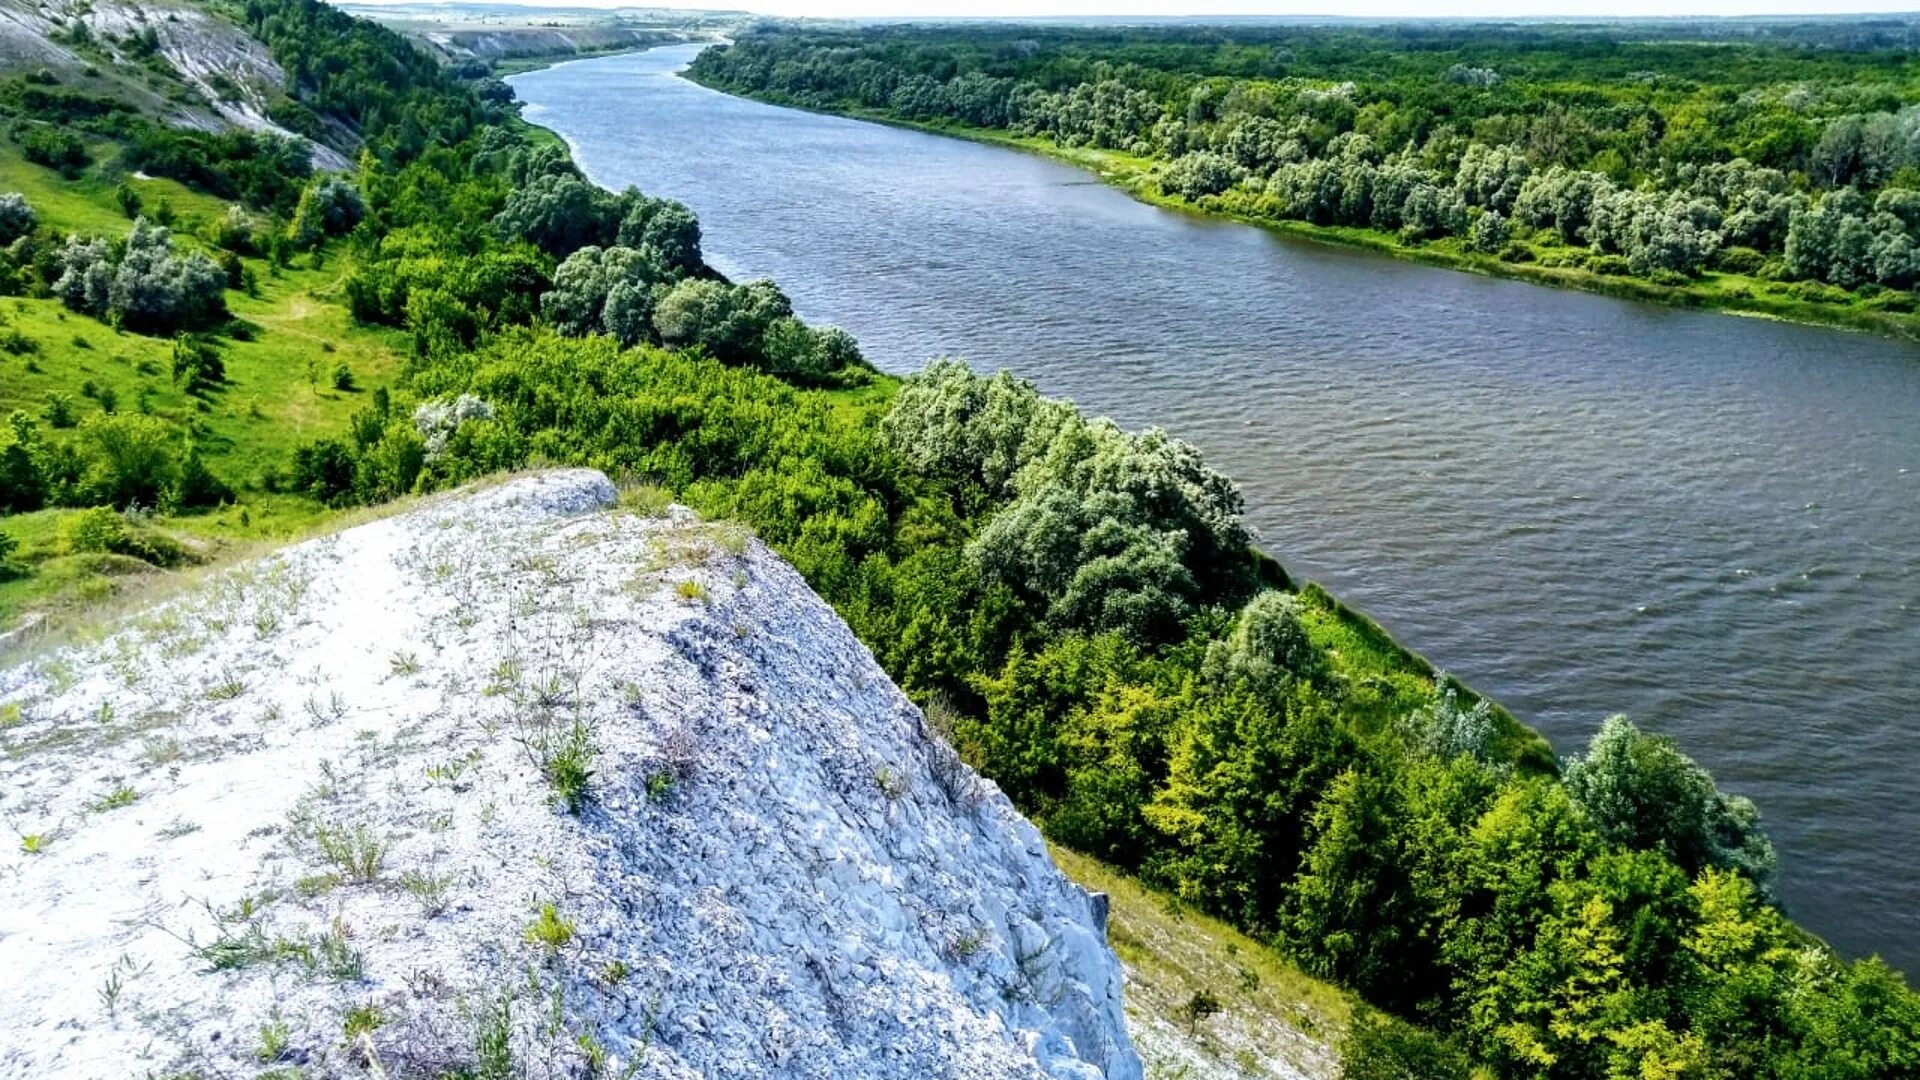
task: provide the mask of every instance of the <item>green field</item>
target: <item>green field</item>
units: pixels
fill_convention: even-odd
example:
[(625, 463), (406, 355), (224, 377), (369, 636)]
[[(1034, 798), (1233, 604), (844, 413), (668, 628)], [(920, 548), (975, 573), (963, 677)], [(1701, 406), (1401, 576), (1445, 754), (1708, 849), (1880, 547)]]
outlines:
[[(200, 561), (233, 544), (293, 535), (326, 517), (327, 508), (309, 499), (264, 491), (266, 474), (284, 467), (294, 445), (341, 429), (374, 389), (391, 383), (400, 366), (405, 341), (397, 332), (356, 325), (339, 299), (341, 281), (351, 266), (342, 243), (322, 250), (318, 266), (304, 256), (292, 267), (274, 269), (265, 259), (246, 260), (258, 283), (257, 296), (230, 289), (226, 304), (243, 331), (222, 336), (226, 381), (201, 395), (189, 394), (170, 374), (171, 339), (128, 332), (66, 309), (56, 298), (0, 298), (0, 314), (9, 348), (0, 355), (0, 417), (18, 411), (43, 421), (55, 399), (65, 402), (75, 425), (113, 404), (115, 411), (151, 414), (193, 439), (211, 470), (236, 491), (231, 505), (197, 513), (151, 516), (145, 526), (181, 541), (189, 561)], [(64, 552), (60, 527), (79, 510), (61, 508), (11, 516), (0, 527), (21, 544), (13, 562), (25, 572), (0, 583), (0, 629), (32, 607), (64, 605), (112, 593), (123, 577), (150, 569), (129, 558)], [(74, 182), (20, 158), (12, 147), (0, 147), (0, 192), (22, 192), (45, 225), (62, 232), (118, 237), (131, 226), (114, 198), (118, 181), (94, 171)], [(124, 181), (140, 193), (145, 211), (169, 206), (178, 240), (191, 246), (201, 225), (225, 212), (225, 204), (172, 181), (131, 177)], [(342, 364), (351, 372), (353, 390), (335, 389), (334, 373)]]

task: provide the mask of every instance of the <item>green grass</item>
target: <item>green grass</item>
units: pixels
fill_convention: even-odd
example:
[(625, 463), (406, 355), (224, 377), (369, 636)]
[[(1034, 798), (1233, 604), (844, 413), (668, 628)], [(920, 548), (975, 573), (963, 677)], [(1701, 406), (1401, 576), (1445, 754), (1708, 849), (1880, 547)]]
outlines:
[(226, 202), (195, 191), (171, 179), (113, 175), (111, 164), (118, 150), (112, 142), (95, 143), (89, 150), (96, 164), (78, 179), (66, 180), (56, 171), (25, 161), (16, 145), (0, 140), (0, 191), (17, 191), (24, 195), (39, 215), (41, 222), (59, 231), (92, 234), (124, 234), (131, 224), (114, 199), (114, 189), (122, 180), (141, 194), (144, 213), (153, 214), (164, 200), (183, 221), (214, 219), (225, 212)]
[[(259, 283), (257, 297), (229, 290), (228, 307), (251, 331), (251, 340), (220, 337), (227, 381), (201, 397), (190, 395), (171, 378), (171, 340), (124, 332), (44, 298), (0, 298), (0, 333), (17, 333), (32, 342), (33, 350), (17, 355), (0, 352), (0, 417), (17, 410), (41, 418), (56, 395), (68, 398), (76, 422), (104, 411), (99, 399), (110, 394), (121, 413), (147, 412), (184, 431), (190, 423), (200, 432), (195, 441), (210, 469), (237, 492), (235, 504), (207, 513), (158, 517), (152, 524), (201, 558), (234, 544), (289, 537), (311, 530), (331, 514), (312, 500), (265, 492), (261, 480), (269, 470), (284, 468), (295, 445), (346, 429), (350, 415), (365, 406), (373, 389), (393, 383), (403, 361), (404, 335), (354, 324), (340, 297), (352, 265), (343, 245), (334, 245), (319, 268), (301, 264), (274, 272), (264, 260), (247, 260)], [(31, 572), (0, 583), (0, 629), (30, 609), (92, 603), (151, 569), (133, 560), (111, 556), (62, 554), (58, 544), (60, 524), (73, 510), (47, 510), (7, 518), (0, 527), (21, 543), (15, 560)], [(115, 202), (113, 184), (93, 171), (74, 182), (21, 159), (11, 147), (0, 146), (0, 191), (22, 191), (45, 223), (60, 230), (122, 237), (131, 226)], [(179, 242), (202, 246), (192, 235), (197, 225), (225, 212), (225, 204), (166, 180), (134, 181), (150, 209), (164, 196), (175, 207)], [(342, 362), (353, 372), (355, 391), (334, 390), (330, 374)]]
[[(1148, 1061), (1149, 1075), (1181, 1075), (1171, 1063), (1156, 1063), (1158, 1038), (1140, 1038), (1144, 1028), (1158, 1031), (1161, 1037), (1184, 1036), (1218, 1076), (1334, 1076), (1334, 1054), (1357, 1004), (1342, 990), (1302, 973), (1275, 950), (1215, 919), (1197, 913), (1115, 869), (1056, 845), (1049, 849), (1055, 861), (1074, 882), (1110, 897), (1109, 943), (1128, 971), (1124, 997), (1131, 1031)], [(1222, 1012), (1193, 1026), (1191, 1037), (1178, 1009), (1200, 991), (1218, 998)]]
[[(1311, 640), (1331, 658), (1336, 675), (1344, 680), (1349, 692), (1342, 706), (1366, 726), (1394, 723), (1434, 700), (1436, 671), (1428, 660), (1403, 646), (1371, 618), (1345, 605), (1318, 585), (1309, 583), (1300, 592), (1303, 622)], [(1497, 756), (1530, 769), (1551, 773), (1558, 768), (1551, 746), (1540, 733), (1522, 724), (1496, 702), (1491, 709), (1500, 733), (1493, 750)], [(1469, 689), (1459, 687), (1461, 706), (1471, 706), (1481, 698)]]

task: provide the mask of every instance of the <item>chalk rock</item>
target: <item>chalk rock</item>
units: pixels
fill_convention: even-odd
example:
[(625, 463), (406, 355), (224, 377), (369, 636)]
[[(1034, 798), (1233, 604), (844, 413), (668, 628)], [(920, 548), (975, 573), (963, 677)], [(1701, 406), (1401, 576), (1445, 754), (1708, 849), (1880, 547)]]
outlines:
[(435, 1076), (460, 1067), (512, 1076), (1097, 1078), (1137, 1080), (1142, 1070), (1124, 1029), (1120, 972), (1088, 897), (1050, 862), (1038, 835), (996, 788), (966, 769), (800, 576), (738, 527), (701, 522), (680, 508), (652, 518), (617, 508), (615, 488), (600, 473), (559, 470), (435, 500), (218, 574), (175, 598), (109, 624), (91, 643), (47, 648), (0, 671), (0, 716), (0, 816), (16, 835), (0, 864), (0, 1076), (233, 1075), (298, 1064), (306, 1076)]

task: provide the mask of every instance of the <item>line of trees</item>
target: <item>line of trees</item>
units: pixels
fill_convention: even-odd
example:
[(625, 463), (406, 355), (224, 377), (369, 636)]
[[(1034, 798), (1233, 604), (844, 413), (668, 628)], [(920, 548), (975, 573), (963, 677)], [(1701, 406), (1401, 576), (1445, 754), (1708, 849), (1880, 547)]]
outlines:
[(813, 107), (876, 110), (919, 122), (962, 124), (1154, 158), (1163, 193), (1246, 216), (1376, 230), (1413, 245), (1446, 239), (1467, 251), (1678, 284), (1709, 270), (1858, 290), (1905, 292), (1920, 278), (1915, 222), (1902, 210), (1920, 195), (1920, 94), (1895, 49), (1853, 48), (1816, 56), (1796, 47), (1749, 42), (1716, 50), (1715, 62), (1635, 28), (1596, 40), (1594, 31), (1524, 32), (1487, 28), (1416, 33), (1402, 28), (1104, 32), (1087, 30), (886, 28), (821, 32), (773, 28), (701, 54), (692, 77), (724, 89)]

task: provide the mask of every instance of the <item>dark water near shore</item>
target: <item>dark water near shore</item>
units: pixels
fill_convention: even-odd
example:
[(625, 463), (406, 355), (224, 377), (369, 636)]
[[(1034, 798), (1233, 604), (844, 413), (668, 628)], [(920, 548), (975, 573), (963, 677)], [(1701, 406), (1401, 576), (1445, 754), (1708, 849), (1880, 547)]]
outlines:
[(1911, 973), (1920, 966), (1920, 591), (1920, 347), (1870, 337), (1654, 307), (1405, 264), (1149, 208), (1073, 169), (1017, 152), (741, 101), (672, 77), (698, 50), (697, 46), (574, 62), (512, 79), (533, 120), (562, 132), (593, 179), (684, 200), (700, 214), (710, 261), (734, 278), (774, 277), (808, 320), (849, 328), (880, 367), (904, 373), (936, 355), (961, 355), (986, 370), (1005, 366), (1128, 426), (1160, 425), (1193, 442), (1242, 485), (1261, 543), (1298, 575), (1320, 580), (1447, 670), (1490, 693), (1569, 752), (1614, 711), (1676, 736), (1728, 789), (1755, 797), (1782, 854), (1782, 895), (1792, 914), (1852, 955), (1875, 951)]

